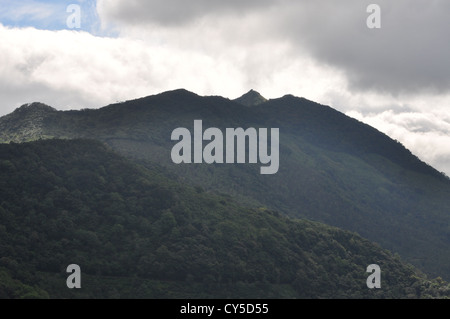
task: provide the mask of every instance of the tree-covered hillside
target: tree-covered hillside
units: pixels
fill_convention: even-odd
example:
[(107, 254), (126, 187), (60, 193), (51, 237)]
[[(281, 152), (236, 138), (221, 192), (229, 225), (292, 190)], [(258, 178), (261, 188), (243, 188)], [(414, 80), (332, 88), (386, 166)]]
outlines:
[[(185, 184), (229, 195), (243, 203), (267, 207), (290, 216), (306, 218), (355, 232), (399, 254), (406, 260), (434, 277), (439, 276), (450, 280), (450, 181), (445, 176), (421, 161), (399, 143), (370, 127), (328, 107), (300, 98), (287, 95), (282, 98), (267, 101), (256, 92), (250, 92), (241, 99), (233, 101), (219, 97), (201, 97), (184, 90), (178, 90), (127, 102), (111, 105), (98, 110), (58, 112), (41, 104), (27, 105), (0, 119), (0, 140), (4, 142), (57, 138), (86, 138), (99, 140), (149, 168), (156, 168)], [(203, 120), (204, 129), (214, 126), (221, 129), (259, 127), (280, 129), (280, 171), (275, 175), (259, 175), (260, 165), (211, 165), (203, 164), (177, 165), (172, 162), (170, 152), (175, 143), (170, 139), (173, 129), (184, 127), (192, 131), (194, 120)]]
[[(170, 181), (160, 173), (141, 167), (118, 155), (99, 142), (80, 140), (68, 141), (54, 140), (20, 144), (0, 145), (0, 296), (14, 298), (48, 297), (53, 298), (326, 298), (395, 298), (440, 297), (448, 295), (448, 288), (441, 280), (429, 281), (412, 267), (405, 264), (385, 250), (353, 233), (305, 220), (294, 220), (266, 208), (251, 208), (242, 206), (228, 196), (218, 196), (199, 187), (192, 188)], [(82, 288), (71, 290), (66, 287), (66, 266), (78, 263), (82, 272)], [(382, 270), (382, 289), (369, 290), (366, 285), (368, 264), (379, 264)]]

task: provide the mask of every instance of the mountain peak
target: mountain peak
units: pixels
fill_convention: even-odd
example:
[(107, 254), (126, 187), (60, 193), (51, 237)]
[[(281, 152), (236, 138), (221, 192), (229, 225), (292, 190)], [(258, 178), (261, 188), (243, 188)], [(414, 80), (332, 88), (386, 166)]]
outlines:
[(31, 103), (25, 104), (15, 110), (15, 112), (31, 112), (29, 111), (36, 112), (52, 112), (57, 110), (54, 108), (42, 103), (38, 102), (35, 102)]
[(251, 90), (242, 96), (234, 100), (236, 102), (245, 106), (255, 106), (263, 103), (267, 101), (267, 99), (263, 97), (260, 93), (252, 89)]
[[(34, 140), (44, 137), (44, 120), (52, 113), (57, 113), (57, 110), (45, 104), (36, 102), (34, 103), (24, 104), (13, 112), (0, 118), (0, 140), (8, 140), (18, 142), (22, 142)], [(20, 132), (20, 136), (13, 137), (18, 132)]]

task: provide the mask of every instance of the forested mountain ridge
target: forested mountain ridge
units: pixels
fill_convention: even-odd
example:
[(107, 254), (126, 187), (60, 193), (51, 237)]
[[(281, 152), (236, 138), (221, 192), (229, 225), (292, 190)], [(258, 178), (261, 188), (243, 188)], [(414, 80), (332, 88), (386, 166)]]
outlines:
[[(166, 174), (187, 184), (229, 195), (243, 203), (266, 207), (292, 216), (318, 221), (354, 232), (392, 251), (433, 277), (441, 276), (450, 280), (450, 182), (448, 178), (420, 160), (399, 143), (369, 126), (351, 118), (329, 107), (289, 95), (266, 101), (255, 92), (250, 92), (249, 99), (231, 100), (220, 97), (202, 97), (184, 90), (177, 90), (113, 105), (96, 110), (58, 112), (48, 109), (27, 107), (20, 115), (17, 111), (0, 119), (0, 140), (4, 142), (20, 142), (41, 139), (61, 138), (65, 139), (80, 138), (96, 139), (106, 143), (114, 149), (149, 168), (157, 168)], [(175, 143), (170, 139), (173, 129), (184, 127), (192, 131), (194, 120), (202, 120), (204, 127), (231, 128), (280, 128), (280, 170), (274, 176), (260, 176), (259, 165), (215, 165), (198, 164), (174, 165), (169, 154)], [(28, 125), (37, 109), (40, 120), (38, 128)], [(245, 100), (245, 105), (237, 103)]]
[[(0, 298), (368, 298), (440, 298), (450, 296), (449, 287), (441, 279), (431, 280), (387, 251), (353, 233), (311, 221), (291, 219), (269, 209), (244, 207), (229, 196), (219, 196), (201, 189), (181, 185), (168, 179), (161, 173), (144, 168), (118, 155), (101, 143), (87, 140), (51, 140), (20, 144), (0, 145), (0, 279)], [(66, 267), (72, 264), (80, 265), (82, 273), (82, 289), (68, 289), (66, 285)], [(374, 263), (380, 265), (382, 272), (382, 289), (368, 289), (366, 266)]]

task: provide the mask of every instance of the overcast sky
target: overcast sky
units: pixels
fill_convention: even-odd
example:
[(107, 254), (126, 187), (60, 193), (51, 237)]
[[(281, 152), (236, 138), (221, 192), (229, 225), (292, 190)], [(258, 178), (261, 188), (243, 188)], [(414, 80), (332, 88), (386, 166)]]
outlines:
[[(58, 109), (97, 108), (114, 102), (137, 98), (179, 88), (185, 88), (201, 95), (219, 95), (235, 98), (254, 88), (267, 98), (276, 98), (289, 93), (329, 105), (382, 131), (401, 142), (423, 160), (450, 175), (450, 0), (348, 0), (344, 1), (322, 0), (88, 0), (81, 1), (71, 0), (0, 0), (0, 116), (9, 113), (22, 104), (35, 101), (44, 102)], [(372, 13), (367, 11), (369, 4), (378, 4), (381, 10), (381, 28), (369, 29), (366, 21)], [(81, 7), (81, 28), (71, 29), (67, 23), (73, 11), (66, 12), (71, 3)]]

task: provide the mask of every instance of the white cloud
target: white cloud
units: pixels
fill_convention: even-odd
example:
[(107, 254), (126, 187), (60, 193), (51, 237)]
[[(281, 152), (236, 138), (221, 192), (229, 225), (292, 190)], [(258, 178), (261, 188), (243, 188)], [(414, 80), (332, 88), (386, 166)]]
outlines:
[[(202, 31), (202, 27), (196, 26), (176, 36), (167, 31), (146, 34), (145, 38), (131, 37), (109, 38), (96, 37), (84, 32), (62, 31), (46, 31), (29, 28), (23, 29), (7, 28), (0, 25), (0, 36), (3, 40), (0, 44), (0, 57), (4, 62), (0, 68), (0, 80), (3, 84), (1, 91), (3, 96), (1, 113), (5, 114), (21, 104), (37, 100), (61, 108), (71, 108), (96, 107), (119, 100), (132, 99), (182, 87), (203, 95), (221, 95), (232, 98), (239, 96), (252, 87), (271, 97), (278, 97), (287, 93), (302, 95), (309, 98), (319, 100), (326, 88), (342, 89), (342, 76), (334, 69), (318, 64), (308, 56), (293, 56), (288, 46), (271, 42), (249, 45), (244, 48), (240, 45), (230, 45), (226, 49), (226, 39), (221, 38), (216, 31)], [(189, 45), (185, 44), (186, 38), (190, 33), (213, 39), (211, 46), (204, 47), (203, 41)], [(163, 34), (168, 38), (160, 38)]]
[(398, 113), (391, 110), (380, 113), (374, 113), (365, 115), (356, 111), (350, 111), (345, 114), (364, 122), (378, 129), (394, 139), (399, 141), (420, 158), (427, 163), (450, 176), (450, 121), (441, 118), (431, 113), (418, 113), (414, 112)]
[(98, 107), (119, 100), (131, 99), (181, 87), (200, 93), (222, 92), (235, 94), (242, 88), (243, 76), (228, 59), (210, 57), (200, 52), (182, 50), (178, 48), (161, 46), (157, 44), (149, 44), (139, 40), (122, 38), (117, 39), (96, 37), (84, 32), (62, 31), (44, 31), (31, 28), (21, 29), (6, 28), (0, 25), (0, 58), (3, 63), (0, 66), (1, 113), (6, 114), (21, 104), (34, 101), (40, 101), (61, 108), (71, 108)]
[[(203, 46), (210, 47), (209, 42), (212, 37), (202, 37), (206, 29), (210, 33), (217, 31), (231, 46), (235, 43), (251, 46), (261, 42), (288, 43), (294, 52), (301, 55), (309, 55), (321, 63), (326, 63), (344, 72), (352, 90), (367, 92), (373, 90), (388, 94), (444, 93), (450, 91), (450, 44), (447, 40), (450, 23), (448, 16), (450, 5), (447, 0), (398, 0), (394, 2), (389, 0), (377, 0), (382, 10), (382, 28), (378, 30), (370, 30), (365, 23), (369, 15), (366, 11), (368, 5), (374, 2), (369, 0), (349, 0), (338, 3), (332, 0), (301, 1), (287, 0), (243, 1), (198, 0), (186, 1), (176, 0), (169, 3), (161, 0), (98, 0), (99, 13), (103, 21), (120, 26), (121, 34), (146, 34), (150, 28), (161, 32), (165, 30), (186, 35), (189, 40), (195, 44), (203, 41)], [(186, 32), (189, 30), (197, 30), (191, 26), (200, 26), (204, 29), (199, 33)]]

